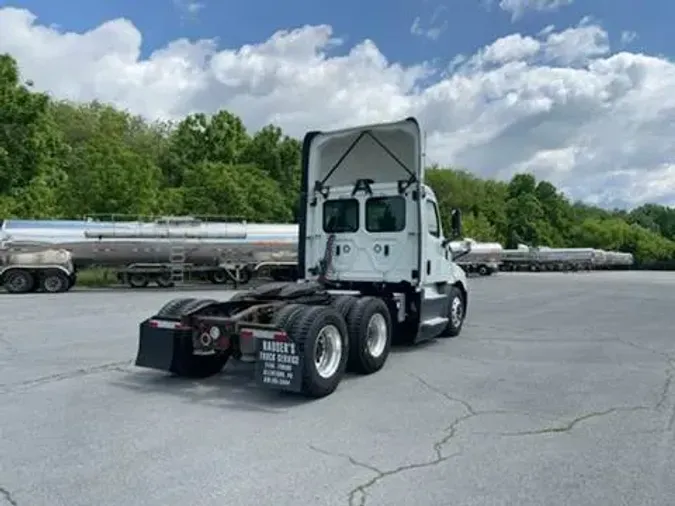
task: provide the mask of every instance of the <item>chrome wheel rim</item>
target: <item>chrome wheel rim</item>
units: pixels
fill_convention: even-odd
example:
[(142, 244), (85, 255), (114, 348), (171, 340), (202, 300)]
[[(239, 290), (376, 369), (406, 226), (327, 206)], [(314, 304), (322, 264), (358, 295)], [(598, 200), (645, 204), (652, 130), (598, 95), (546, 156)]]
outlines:
[(327, 325), (322, 327), (315, 342), (314, 353), (314, 361), (317, 372), (322, 378), (327, 379), (333, 376), (336, 372), (341, 361), (343, 350), (342, 336), (338, 328), (334, 325)]
[(383, 315), (379, 312), (372, 315), (368, 323), (366, 339), (366, 346), (369, 354), (373, 357), (377, 358), (384, 352), (387, 340), (387, 324)]
[(450, 314), (452, 325), (456, 328), (460, 326), (462, 322), (463, 314), (463, 307), (461, 298), (459, 296), (455, 296), (452, 301)]

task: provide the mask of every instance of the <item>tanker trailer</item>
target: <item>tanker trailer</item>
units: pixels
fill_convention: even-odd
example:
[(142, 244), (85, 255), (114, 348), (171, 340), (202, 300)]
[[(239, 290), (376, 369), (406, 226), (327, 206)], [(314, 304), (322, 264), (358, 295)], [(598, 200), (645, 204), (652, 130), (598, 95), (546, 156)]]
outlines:
[(493, 274), (499, 270), (502, 260), (501, 254), (504, 248), (498, 243), (482, 243), (467, 237), (464, 241), (454, 241), (450, 243), (451, 250), (457, 250), (463, 248), (465, 244), (470, 245), (470, 251), (458, 258), (455, 262), (468, 273), (477, 273), (484, 276)]
[(600, 249), (594, 249), (592, 264), (592, 268), (597, 269), (606, 269), (611, 268), (612, 260), (612, 252), (607, 251)]
[(502, 260), (502, 270), (509, 271), (513, 271), (530, 270), (532, 265), (535, 252), (529, 247), (523, 244), (519, 244), (516, 249), (504, 249), (501, 254)]
[(608, 251), (607, 254), (607, 259), (606, 268), (611, 269), (629, 269), (633, 266), (634, 262), (634, 256), (630, 253), (615, 251)]
[(40, 291), (49, 293), (66, 292), (74, 286), (76, 281), (76, 275), (71, 253), (62, 249), (46, 249), (30, 252), (10, 252), (11, 238), (6, 238), (0, 247), (0, 284), (10, 293), (26, 293)]
[(118, 279), (135, 287), (146, 286), (152, 280), (163, 286), (171, 286), (171, 271), (178, 272), (177, 279), (186, 274), (192, 278), (205, 278), (217, 283), (246, 281), (250, 276), (268, 272), (274, 277), (296, 277), (298, 225), (292, 224), (256, 224), (213, 222), (204, 222), (188, 217), (168, 217), (153, 222), (131, 221), (118, 222), (83, 220), (7, 220), (6, 226), (14, 236), (13, 251), (36, 251), (50, 246), (71, 250), (76, 268), (99, 266), (117, 268)]
[[(293, 224), (202, 223), (197, 220), (190, 222), (178, 222), (171, 220), (112, 227), (85, 229), (85, 237), (96, 240), (97, 260), (106, 264), (126, 265), (118, 270), (118, 280), (133, 287), (145, 287), (152, 281), (161, 286), (169, 286), (183, 281), (185, 274), (193, 278), (206, 278), (215, 283), (223, 283), (230, 280), (237, 284), (246, 282), (266, 269), (276, 275), (285, 274), (291, 276), (297, 271), (297, 248), (298, 226)], [(272, 255), (284, 254), (283, 260), (275, 259)]]
[(534, 249), (534, 255), (532, 266), (532, 271), (551, 270), (564, 270), (562, 271), (586, 269), (589, 270), (592, 268), (596, 250), (592, 248), (552, 248), (543, 246)]

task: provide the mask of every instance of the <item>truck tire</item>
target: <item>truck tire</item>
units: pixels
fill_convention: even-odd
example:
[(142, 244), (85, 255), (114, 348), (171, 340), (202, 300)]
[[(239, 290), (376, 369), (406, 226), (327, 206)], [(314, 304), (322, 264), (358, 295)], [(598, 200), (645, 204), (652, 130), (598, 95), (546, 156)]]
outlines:
[(447, 311), (446, 315), (449, 320), (444, 330), (439, 337), (455, 337), (459, 335), (463, 325), (466, 312), (466, 303), (463, 295), (460, 289), (455, 286), (451, 286), (448, 291), (447, 296)]
[(371, 374), (380, 370), (384, 365), (390, 352), (392, 336), (392, 325), (391, 314), (388, 307), (384, 301), (378, 297), (366, 296), (357, 299), (347, 317), (347, 325), (349, 330), (350, 344), (348, 367), (351, 371), (363, 374)]
[(174, 286), (174, 282), (173, 281), (170, 273), (163, 273), (156, 277), (155, 280), (156, 284), (160, 287), (165, 288), (169, 288)]
[(230, 278), (227, 274), (224, 269), (219, 269), (209, 273), (208, 276), (209, 281), (214, 284), (226, 284)]
[(44, 273), (40, 282), (40, 288), (47, 293), (58, 293), (67, 291), (70, 287), (70, 280), (66, 274), (59, 270), (49, 270)]
[(298, 346), (304, 358), (304, 366), (302, 382), (302, 394), (309, 397), (317, 398), (324, 397), (334, 392), (344, 376), (348, 357), (349, 341), (347, 328), (343, 317), (338, 313), (336, 309), (329, 306), (304, 306), (291, 327), (290, 334), (293, 340)]
[(333, 300), (331, 305), (339, 311), (346, 321), (352, 309), (356, 303), (359, 299), (357, 297), (350, 295), (340, 295)]
[(30, 293), (35, 285), (35, 278), (30, 272), (20, 269), (13, 269), (6, 273), (5, 274), (3, 284), (7, 292), (15, 294), (24, 293)]
[(480, 265), (478, 268), (478, 274), (482, 276), (487, 276), (489, 272), (488, 267), (484, 265)]
[(133, 288), (142, 288), (146, 287), (149, 283), (149, 279), (147, 275), (140, 273), (129, 273), (128, 276), (128, 284)]
[[(174, 354), (170, 370), (174, 374), (183, 377), (198, 379), (209, 377), (219, 373), (223, 368), (229, 359), (232, 353), (231, 349), (212, 355), (193, 355), (193, 347), (191, 335), (186, 337), (178, 341)], [(218, 301), (211, 299), (205, 299), (189, 298), (187, 299), (176, 299), (168, 303), (165, 308), (171, 304), (175, 305), (173, 311), (176, 317), (180, 318), (184, 314), (198, 310), (202, 307)]]
[(244, 299), (249, 296), (249, 291), (241, 291), (236, 293), (227, 301), (236, 301)]
[(274, 315), (273, 324), (277, 327), (286, 331), (292, 328), (296, 320), (307, 306), (300, 304), (289, 304), (285, 306)]
[(192, 298), (176, 298), (166, 303), (156, 314), (157, 317), (175, 318), (178, 319), (182, 314), (182, 308), (198, 299)]
[(170, 372), (178, 376), (182, 377), (198, 379), (210, 377), (220, 372), (223, 368), (231, 355), (231, 350), (229, 350), (212, 355), (193, 355), (193, 347), (191, 337), (186, 337), (178, 342), (178, 346), (174, 351), (173, 361), (170, 368)]

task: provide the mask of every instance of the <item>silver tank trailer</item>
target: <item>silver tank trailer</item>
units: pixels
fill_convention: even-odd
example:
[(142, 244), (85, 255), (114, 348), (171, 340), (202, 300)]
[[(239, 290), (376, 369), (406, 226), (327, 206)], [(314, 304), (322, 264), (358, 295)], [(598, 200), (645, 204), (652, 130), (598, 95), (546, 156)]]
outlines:
[(282, 255), (286, 258), (297, 258), (297, 246), (298, 226), (293, 224), (200, 223), (191, 224), (170, 222), (165, 223), (115, 222), (64, 222), (66, 226), (58, 227), (59, 221), (10, 224), (5, 228), (10, 237), (10, 248), (15, 251), (35, 251), (46, 246), (62, 248), (71, 251), (78, 267), (90, 265), (117, 266), (143, 263), (150, 264), (170, 263), (173, 249), (178, 246), (184, 250), (185, 263), (197, 265), (217, 265), (224, 261), (252, 261), (261, 256), (273, 257)]
[(464, 248), (468, 247), (469, 251), (466, 255), (461, 256), (456, 263), (470, 272), (476, 271), (482, 275), (488, 275), (498, 271), (502, 260), (502, 255), (503, 248), (501, 244), (497, 243), (478, 242), (470, 238), (466, 238), (462, 241), (454, 241), (450, 243), (450, 249), (454, 251), (460, 251)]

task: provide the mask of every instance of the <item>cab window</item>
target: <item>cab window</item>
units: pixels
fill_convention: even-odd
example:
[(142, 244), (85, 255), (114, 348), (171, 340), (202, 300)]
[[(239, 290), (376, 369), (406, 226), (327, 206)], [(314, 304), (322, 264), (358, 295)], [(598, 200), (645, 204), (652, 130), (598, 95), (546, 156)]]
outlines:
[(428, 230), (429, 234), (435, 237), (440, 237), (440, 226), (437, 205), (432, 201), (426, 201), (427, 221)]
[(404, 197), (398, 196), (392, 197), (376, 197), (368, 199), (366, 203), (366, 230), (369, 232), (378, 232), (382, 233), (391, 232), (399, 232), (405, 229), (406, 223), (406, 201)]
[(359, 228), (359, 202), (355, 199), (337, 199), (324, 202), (323, 207), (323, 229), (325, 233), (333, 234), (334, 233), (355, 233)]

